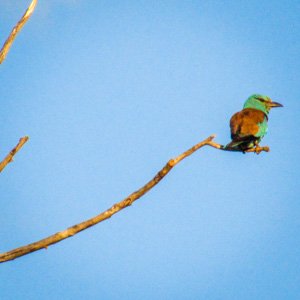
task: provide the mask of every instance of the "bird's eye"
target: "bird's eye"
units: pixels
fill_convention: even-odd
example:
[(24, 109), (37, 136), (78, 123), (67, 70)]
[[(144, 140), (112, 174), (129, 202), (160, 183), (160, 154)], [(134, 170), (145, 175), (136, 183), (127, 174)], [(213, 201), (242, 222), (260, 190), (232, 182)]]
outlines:
[(262, 98), (258, 97), (256, 97), (256, 99), (262, 102), (266, 102), (266, 100)]

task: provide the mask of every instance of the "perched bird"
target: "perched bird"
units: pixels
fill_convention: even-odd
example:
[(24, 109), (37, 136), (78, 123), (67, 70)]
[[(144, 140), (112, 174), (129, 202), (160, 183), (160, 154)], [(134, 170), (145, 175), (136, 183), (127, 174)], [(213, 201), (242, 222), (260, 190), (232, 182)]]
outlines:
[(231, 137), (232, 141), (224, 147), (226, 149), (230, 149), (240, 151), (245, 151), (252, 148), (257, 147), (259, 143), (267, 132), (268, 128), (267, 124), (268, 120), (268, 115), (271, 108), (278, 107), (282, 107), (283, 105), (277, 102), (272, 101), (269, 97), (264, 95), (254, 94), (247, 99), (242, 110), (238, 112), (233, 115), (230, 121)]

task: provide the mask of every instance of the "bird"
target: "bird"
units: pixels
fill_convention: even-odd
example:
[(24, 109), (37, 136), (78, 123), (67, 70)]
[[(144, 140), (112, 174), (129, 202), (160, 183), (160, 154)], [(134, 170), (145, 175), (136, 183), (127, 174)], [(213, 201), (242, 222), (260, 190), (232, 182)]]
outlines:
[(273, 101), (270, 97), (263, 95), (258, 94), (254, 94), (249, 97), (245, 102), (242, 110), (236, 113), (231, 117), (230, 122), (231, 137), (232, 141), (224, 147), (228, 150), (240, 151), (244, 152), (250, 149), (258, 147), (260, 142), (268, 130), (268, 116), (271, 109), (277, 107), (283, 107), (283, 105), (277, 102)]

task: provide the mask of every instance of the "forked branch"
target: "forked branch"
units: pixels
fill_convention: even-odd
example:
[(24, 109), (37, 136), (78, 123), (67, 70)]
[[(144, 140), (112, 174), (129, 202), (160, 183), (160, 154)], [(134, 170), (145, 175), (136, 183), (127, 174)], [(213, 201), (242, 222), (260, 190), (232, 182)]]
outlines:
[[(48, 237), (38, 241), (12, 250), (5, 253), (0, 254), (0, 263), (8, 261), (41, 249), (46, 248), (51, 245), (59, 242), (76, 234), (109, 218), (118, 212), (127, 207), (144, 195), (162, 180), (172, 169), (176, 165), (181, 161), (192, 154), (203, 146), (210, 146), (221, 150), (232, 151), (229, 149), (223, 149), (225, 147), (212, 141), (216, 136), (212, 135), (207, 138), (173, 159), (170, 159), (166, 164), (150, 181), (121, 201), (115, 204), (105, 211), (94, 217), (52, 235)], [(268, 148), (262, 147), (259, 151), (268, 151)], [(258, 152), (254, 150), (249, 152)]]
[(5, 42), (0, 52), (0, 64), (4, 61), (9, 51), (11, 46), (15, 39), (17, 35), (28, 20), (31, 16), (34, 11), (35, 8), (37, 3), (37, 0), (33, 0), (26, 11), (22, 17), (16, 25), (11, 32), (9, 36)]

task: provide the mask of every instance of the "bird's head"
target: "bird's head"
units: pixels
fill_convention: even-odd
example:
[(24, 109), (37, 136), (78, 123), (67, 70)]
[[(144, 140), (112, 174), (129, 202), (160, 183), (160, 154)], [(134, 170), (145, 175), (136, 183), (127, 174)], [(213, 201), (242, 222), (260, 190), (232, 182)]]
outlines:
[(278, 107), (283, 107), (283, 105), (277, 102), (272, 101), (268, 96), (261, 95), (257, 94), (254, 94), (247, 99), (244, 105), (244, 109), (247, 108), (251, 108), (256, 109), (262, 111), (266, 114), (268, 114), (271, 108)]

